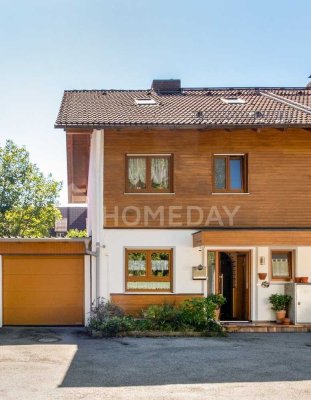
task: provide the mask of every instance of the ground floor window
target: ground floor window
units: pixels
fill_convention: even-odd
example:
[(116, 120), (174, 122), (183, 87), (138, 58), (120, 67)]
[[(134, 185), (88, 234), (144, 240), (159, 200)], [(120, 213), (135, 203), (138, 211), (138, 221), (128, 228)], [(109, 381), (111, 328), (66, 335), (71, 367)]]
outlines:
[(272, 280), (291, 280), (293, 276), (293, 252), (291, 251), (285, 251), (279, 250), (281, 251), (272, 251), (271, 254), (271, 276)]
[(172, 255), (173, 257), (172, 249), (126, 249), (125, 254), (125, 286), (126, 291), (143, 291), (166, 292), (172, 291)]

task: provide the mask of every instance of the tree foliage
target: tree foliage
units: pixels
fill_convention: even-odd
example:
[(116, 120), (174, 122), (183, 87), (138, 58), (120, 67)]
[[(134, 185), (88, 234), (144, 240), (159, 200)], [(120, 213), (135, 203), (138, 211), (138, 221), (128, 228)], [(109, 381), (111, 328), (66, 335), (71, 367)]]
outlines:
[(62, 183), (53, 179), (51, 175), (44, 176), (35, 164), (31, 163), (28, 152), (25, 147), (19, 147), (10, 140), (7, 140), (3, 147), (0, 146), (0, 236), (15, 236), (38, 237), (49, 236), (50, 230), (55, 225), (55, 220), (61, 218), (60, 213), (55, 204), (62, 186)]

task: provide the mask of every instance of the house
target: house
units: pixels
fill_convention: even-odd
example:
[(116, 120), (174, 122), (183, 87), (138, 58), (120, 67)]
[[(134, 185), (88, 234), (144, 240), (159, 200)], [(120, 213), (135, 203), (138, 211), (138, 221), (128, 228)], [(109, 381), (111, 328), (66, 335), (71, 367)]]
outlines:
[(311, 275), (311, 88), (182, 88), (180, 80), (168, 80), (154, 80), (149, 90), (65, 90), (55, 127), (65, 129), (67, 140), (69, 202), (88, 202), (88, 230), (92, 238), (93, 255), (92, 298), (103, 297), (111, 299), (129, 312), (136, 313), (148, 305), (165, 302), (179, 302), (189, 297), (206, 295), (212, 292), (222, 292), (228, 301), (222, 310), (222, 320), (239, 320), (268, 321), (276, 319), (267, 300), (271, 293), (284, 293), (296, 277)]
[(59, 211), (61, 212), (62, 218), (55, 222), (54, 230), (53, 228), (50, 236), (56, 236), (61, 237), (65, 236), (69, 230), (77, 230), (82, 231), (86, 229), (87, 217), (87, 209), (86, 205), (80, 206), (75, 205), (73, 206), (68, 206), (58, 207)]

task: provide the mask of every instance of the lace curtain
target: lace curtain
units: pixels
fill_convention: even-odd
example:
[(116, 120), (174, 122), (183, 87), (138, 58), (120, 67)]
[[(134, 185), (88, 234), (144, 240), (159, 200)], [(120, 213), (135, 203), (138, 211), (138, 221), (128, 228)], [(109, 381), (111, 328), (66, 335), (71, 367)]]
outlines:
[(168, 158), (152, 158), (151, 163), (151, 174), (152, 186), (153, 188), (164, 189), (168, 189), (169, 185), (169, 162)]
[(145, 189), (146, 187), (146, 160), (143, 158), (129, 158), (128, 161), (128, 175), (129, 183), (130, 187), (135, 188)]

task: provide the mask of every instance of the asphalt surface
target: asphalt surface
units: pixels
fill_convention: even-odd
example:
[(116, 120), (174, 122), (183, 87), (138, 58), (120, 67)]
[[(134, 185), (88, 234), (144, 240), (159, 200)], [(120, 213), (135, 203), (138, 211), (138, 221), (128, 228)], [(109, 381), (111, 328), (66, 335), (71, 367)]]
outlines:
[(83, 329), (71, 328), (1, 328), (0, 333), (0, 399), (45, 400), (61, 399), (148, 400), (176, 399), (180, 400), (239, 399), (300, 400), (311, 399), (311, 333), (251, 334), (232, 334), (226, 338), (153, 338), (92, 339), (87, 336)]

